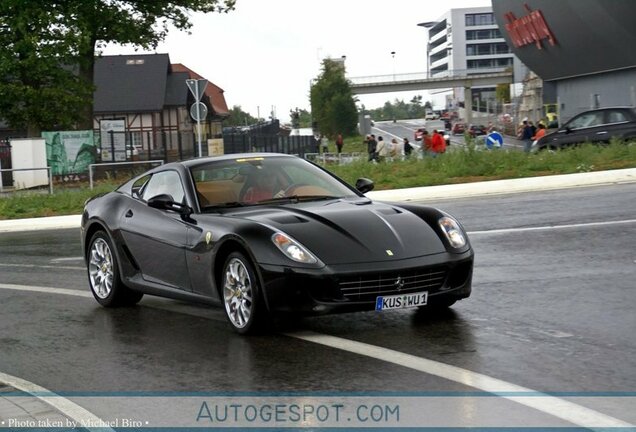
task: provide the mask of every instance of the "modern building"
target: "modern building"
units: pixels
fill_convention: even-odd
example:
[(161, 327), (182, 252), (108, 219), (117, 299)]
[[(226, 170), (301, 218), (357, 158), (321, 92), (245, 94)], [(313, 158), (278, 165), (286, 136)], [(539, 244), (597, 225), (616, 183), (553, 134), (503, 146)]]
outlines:
[[(428, 33), (427, 56), (428, 70), (432, 77), (461, 73), (476, 74), (488, 72), (499, 72), (512, 68), (515, 82), (521, 82), (526, 72), (526, 68), (513, 53), (504, 38), (494, 17), (492, 7), (476, 7), (450, 10), (433, 22), (425, 22), (418, 25), (426, 28)], [(445, 101), (445, 108), (452, 109), (464, 102), (464, 93), (462, 88), (446, 90), (434, 93), (434, 106), (439, 107), (441, 101)], [(479, 104), (483, 105), (495, 99), (495, 87), (490, 87), (472, 88), (472, 97)]]
[(580, 112), (592, 108), (625, 105), (636, 106), (636, 33), (634, 22), (636, 15), (636, 2), (624, 0), (523, 0), (492, 0), (495, 18), (502, 30), (502, 35), (517, 56), (543, 80), (542, 98), (545, 106), (554, 104), (557, 108), (560, 121), (566, 121)]

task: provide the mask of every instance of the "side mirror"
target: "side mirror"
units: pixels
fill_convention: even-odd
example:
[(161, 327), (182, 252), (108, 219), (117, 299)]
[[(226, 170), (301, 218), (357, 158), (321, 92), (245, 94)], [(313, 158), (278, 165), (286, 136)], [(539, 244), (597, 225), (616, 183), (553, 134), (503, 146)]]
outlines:
[(160, 210), (164, 210), (173, 211), (184, 216), (190, 216), (193, 212), (192, 208), (186, 205), (181, 203), (175, 202), (172, 196), (167, 194), (160, 194), (149, 199), (147, 203), (150, 207), (155, 208)]
[(358, 191), (364, 194), (365, 193), (372, 191), (374, 188), (374, 183), (372, 180), (365, 178), (359, 178), (356, 182), (355, 186)]
[(567, 125), (564, 129), (565, 133), (567, 134), (571, 133), (571, 128), (568, 126)]

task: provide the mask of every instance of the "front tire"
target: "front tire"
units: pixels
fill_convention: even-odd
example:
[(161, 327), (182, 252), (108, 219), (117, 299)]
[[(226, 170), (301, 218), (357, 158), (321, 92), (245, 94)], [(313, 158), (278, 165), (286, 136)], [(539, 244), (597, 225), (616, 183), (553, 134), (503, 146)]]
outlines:
[(227, 258), (223, 268), (222, 279), (223, 300), (227, 318), (234, 330), (240, 334), (247, 334), (256, 332), (264, 328), (260, 324), (266, 322), (267, 312), (263, 303), (260, 286), (252, 262), (239, 252), (233, 252)]
[(117, 259), (111, 242), (106, 232), (99, 230), (91, 238), (87, 255), (89, 285), (94, 296), (98, 303), (105, 307), (131, 306), (139, 302), (144, 294), (129, 289), (121, 281)]

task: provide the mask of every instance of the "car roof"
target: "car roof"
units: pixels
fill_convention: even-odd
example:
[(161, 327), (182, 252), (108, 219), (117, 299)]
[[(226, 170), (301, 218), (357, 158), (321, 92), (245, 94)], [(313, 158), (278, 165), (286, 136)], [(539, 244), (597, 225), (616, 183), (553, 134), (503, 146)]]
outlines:
[(233, 154), (228, 154), (216, 156), (210, 156), (190, 159), (182, 161), (173, 162), (160, 166), (166, 168), (177, 165), (182, 166), (188, 169), (194, 167), (207, 164), (211, 162), (220, 161), (239, 159), (270, 158), (278, 158), (282, 157), (291, 158), (298, 158), (298, 156), (279, 153), (231, 153)]

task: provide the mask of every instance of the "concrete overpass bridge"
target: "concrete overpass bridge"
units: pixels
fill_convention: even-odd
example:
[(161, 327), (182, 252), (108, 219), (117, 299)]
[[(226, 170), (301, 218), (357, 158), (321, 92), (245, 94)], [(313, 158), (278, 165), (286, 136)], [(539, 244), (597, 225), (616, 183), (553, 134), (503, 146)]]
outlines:
[(348, 77), (354, 94), (371, 94), (387, 92), (414, 91), (463, 87), (464, 94), (467, 124), (472, 122), (472, 87), (493, 86), (500, 84), (510, 84), (514, 81), (512, 71), (490, 71), (476, 72), (472, 70), (452, 70), (433, 73), (428, 72), (359, 77)]

